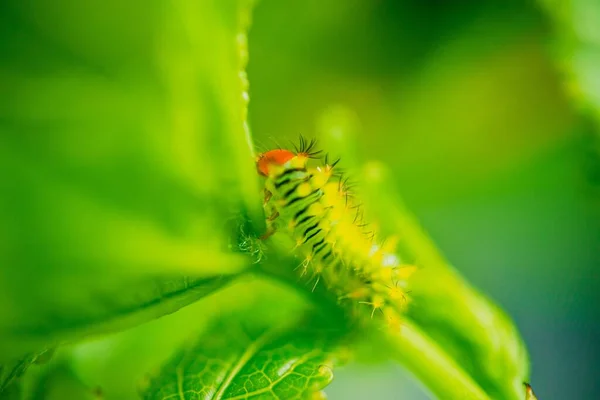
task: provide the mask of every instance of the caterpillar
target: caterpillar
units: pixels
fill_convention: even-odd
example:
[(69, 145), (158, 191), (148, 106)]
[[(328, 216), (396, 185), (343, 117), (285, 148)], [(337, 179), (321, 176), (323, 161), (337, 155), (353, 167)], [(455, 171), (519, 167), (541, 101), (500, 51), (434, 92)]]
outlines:
[(394, 240), (389, 240), (380, 245), (375, 242), (375, 235), (369, 224), (364, 223), (360, 205), (356, 202), (349, 183), (338, 170), (339, 159), (330, 163), (326, 155), (319, 165), (311, 166), (312, 160), (320, 159), (321, 150), (316, 150), (316, 140), (308, 141), (301, 136), (299, 146), (294, 145), (294, 151), (278, 148), (259, 154), (256, 160), (257, 172), (265, 178), (264, 197), (267, 230), (261, 239), (266, 239), (276, 232), (287, 234), (295, 243), (295, 249), (302, 258), (300, 275), (310, 275), (316, 285), (321, 281), (342, 301), (351, 301), (360, 306), (354, 307), (372, 318), (376, 315), (382, 316), (389, 325), (399, 326), (401, 312), (407, 303), (406, 290), (407, 279), (416, 268), (401, 264), (400, 260), (393, 252), (395, 245)]

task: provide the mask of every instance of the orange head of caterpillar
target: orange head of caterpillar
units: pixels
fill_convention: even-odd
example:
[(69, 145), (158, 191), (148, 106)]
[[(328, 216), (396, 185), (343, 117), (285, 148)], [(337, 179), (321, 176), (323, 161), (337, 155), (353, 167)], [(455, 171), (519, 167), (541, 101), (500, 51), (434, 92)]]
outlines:
[(268, 177), (273, 170), (273, 167), (282, 167), (288, 164), (293, 168), (304, 168), (309, 158), (314, 158), (322, 152), (319, 150), (315, 150), (316, 142), (314, 139), (307, 142), (301, 135), (299, 147), (294, 145), (295, 152), (284, 149), (278, 149), (270, 150), (259, 155), (256, 162), (259, 174)]
[(265, 152), (259, 155), (256, 162), (258, 172), (262, 175), (268, 177), (270, 173), (273, 166), (283, 166), (295, 157), (296, 157), (296, 154), (288, 150), (280, 149), (276, 149)]

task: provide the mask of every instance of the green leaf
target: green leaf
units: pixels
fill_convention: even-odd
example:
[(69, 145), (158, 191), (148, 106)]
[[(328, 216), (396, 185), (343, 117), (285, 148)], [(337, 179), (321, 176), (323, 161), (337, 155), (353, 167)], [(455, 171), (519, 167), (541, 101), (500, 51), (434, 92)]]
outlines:
[(246, 125), (245, 36), (250, 6), (247, 1), (194, 1), (122, 2), (117, 0), (84, 2), (36, 0), (26, 3), (10, 0), (0, 4), (1, 53), (0, 78), (4, 84), (0, 112), (0, 250), (0, 359), (4, 360), (54, 344), (135, 325), (173, 311), (217, 289), (245, 270), (252, 260), (230, 250), (230, 219), (243, 218), (260, 227), (261, 208)]
[(144, 392), (144, 399), (165, 399), (169, 398), (190, 399), (294, 399), (307, 398), (327, 385), (332, 379), (332, 352), (340, 339), (340, 331), (333, 329), (322, 321), (315, 318), (288, 321), (271, 317), (267, 314), (259, 316), (247, 312), (224, 316), (217, 321), (191, 345), (177, 353), (162, 369), (159, 375), (150, 380)]
[[(97, 335), (123, 329), (171, 313), (220, 289), (232, 281), (234, 277), (221, 277), (205, 279), (177, 278), (158, 278), (132, 282), (124, 281), (118, 285), (111, 281), (103, 281), (99, 276), (94, 285), (79, 286), (80, 291), (72, 291), (56, 300), (44, 305), (37, 296), (35, 300), (40, 301), (31, 318), (23, 316), (19, 327), (3, 332), (4, 341), (1, 345), (3, 356), (20, 353), (27, 348), (61, 344), (92, 335)], [(39, 315), (57, 313), (57, 309), (69, 315), (58, 320), (49, 318), (42, 320)], [(111, 299), (114, 292), (119, 294)]]
[(330, 147), (339, 149), (349, 170), (354, 171), (362, 183), (356, 189), (371, 220), (377, 223), (383, 236), (394, 235), (399, 239), (397, 252), (403, 262), (421, 267), (410, 278), (410, 301), (402, 328), (398, 331), (387, 331), (376, 335), (374, 340), (383, 343), (381, 350), (384, 356), (393, 358), (402, 363), (439, 398), (524, 400), (525, 394), (523, 383), (529, 381), (529, 363), (526, 348), (516, 328), (508, 316), (498, 307), (466, 282), (443, 256), (404, 204), (392, 183), (391, 173), (382, 163), (374, 162), (363, 165), (359, 164), (354, 137), (353, 126), (349, 121), (348, 113), (344, 112), (323, 123), (322, 130)]
[[(271, 321), (286, 320), (302, 311), (306, 306), (306, 301), (288, 288), (266, 280), (250, 279), (239, 279), (231, 285), (209, 296), (174, 313), (124, 331), (108, 335), (89, 341), (62, 348), (62, 355), (67, 354), (71, 367), (89, 387), (101, 387), (106, 397), (115, 400), (136, 398), (138, 393), (138, 383), (147, 375), (148, 371), (157, 371), (173, 355), (174, 351), (202, 334), (212, 322), (225, 314), (245, 312), (255, 318), (257, 314), (266, 313)], [(265, 301), (257, 304), (256, 297), (266, 297)]]
[[(7, 389), (22, 376), (30, 365), (33, 364), (38, 356), (38, 354), (28, 354), (10, 362), (0, 365), (0, 395), (4, 394), (5, 391), (15, 392), (16, 388)], [(11, 397), (7, 395), (5, 396)]]
[(21, 400), (56, 400), (67, 399), (90, 400), (99, 400), (104, 398), (100, 388), (95, 388), (87, 386), (74, 372), (71, 368), (62, 361), (50, 365), (46, 368), (33, 376), (28, 375), (26, 381), (23, 385), (23, 392)]
[(539, 0), (540, 5), (546, 10), (555, 28), (552, 37), (552, 45), (555, 61), (563, 74), (563, 80), (566, 88), (573, 98), (575, 104), (587, 116), (592, 117), (585, 120), (581, 127), (590, 140), (586, 141), (586, 165), (589, 183), (593, 185), (592, 189), (596, 189), (596, 199), (599, 185), (598, 179), (600, 166), (600, 2), (593, 0), (573, 0), (564, 2), (553, 0)]
[(383, 231), (400, 235), (399, 251), (400, 257), (407, 262), (415, 262), (421, 267), (411, 278), (411, 302), (408, 308), (406, 332), (390, 333), (388, 339), (395, 357), (406, 365), (440, 398), (453, 397), (452, 393), (466, 393), (456, 398), (522, 400), (526, 394), (523, 383), (529, 381), (529, 365), (527, 352), (518, 331), (508, 316), (465, 281), (443, 257), (412, 216), (404, 207), (400, 198), (394, 191), (386, 169), (378, 163), (371, 163), (364, 168), (364, 190), (369, 208), (381, 223)]
[(566, 75), (567, 87), (576, 100), (594, 116), (600, 125), (600, 74), (598, 66), (600, 62), (600, 3), (594, 0), (574, 0), (565, 2), (553, 0), (539, 0), (540, 4), (548, 13), (555, 25), (554, 44), (553, 52), (555, 53), (557, 62)]
[(17, 381), (10, 385), (6, 388), (4, 390), (0, 391), (0, 399), (3, 400), (22, 400), (22, 391), (20, 383)]
[(21, 379), (32, 365), (43, 365), (52, 360), (55, 350), (54, 348), (36, 353), (30, 353), (0, 365), (0, 398), (8, 397), (21, 398)]

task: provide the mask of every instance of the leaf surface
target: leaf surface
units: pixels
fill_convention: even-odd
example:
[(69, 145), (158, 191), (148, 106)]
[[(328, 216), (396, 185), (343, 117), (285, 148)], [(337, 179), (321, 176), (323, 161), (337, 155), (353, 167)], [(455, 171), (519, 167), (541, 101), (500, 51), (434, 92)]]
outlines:
[(0, 70), (4, 90), (0, 106), (0, 265), (0, 362), (57, 343), (130, 327), (173, 311), (217, 289), (245, 271), (252, 260), (230, 250), (231, 219), (258, 220), (261, 211), (246, 125), (245, 36), (250, 5), (245, 1), (106, 1), (79, 2), (39, 0), (27, 2), (8, 0), (0, 6), (1, 53)]
[[(565, 74), (567, 87), (577, 102), (591, 114), (595, 117), (597, 123), (600, 123), (600, 73), (598, 67), (600, 62), (600, 3), (594, 0), (574, 0), (567, 2), (561, 2), (553, 0), (539, 0), (540, 5), (545, 9), (554, 23), (555, 29), (553, 40), (553, 52), (556, 57), (556, 62)], [(596, 124), (596, 132), (600, 128)]]
[(356, 144), (351, 135), (345, 133), (326, 136), (330, 147), (339, 149), (349, 170), (354, 171), (361, 183), (356, 189), (365, 205), (365, 212), (369, 219), (376, 223), (382, 237), (394, 237), (397, 241), (397, 253), (402, 263), (417, 266), (417, 270), (409, 279), (409, 302), (401, 329), (375, 332), (372, 340), (380, 344), (381, 356), (397, 360), (413, 373), (436, 397), (486, 400), (491, 399), (522, 400), (526, 397), (524, 382), (529, 382), (529, 362), (526, 348), (513, 322), (501, 309), (465, 281), (445, 258), (407, 208), (394, 186), (390, 171), (378, 161), (362, 165), (358, 161)]
[[(392, 188), (388, 170), (377, 162), (364, 167), (365, 192), (369, 193), (369, 202), (377, 202), (376, 214), (385, 231), (400, 236), (398, 252), (403, 261), (416, 263), (420, 267), (410, 280), (410, 302), (407, 313), (406, 332), (390, 334), (391, 347), (397, 350), (396, 357), (410, 367), (414, 365), (417, 376), (434, 391), (437, 396), (444, 397), (453, 393), (461, 398), (522, 400), (526, 394), (523, 383), (529, 381), (529, 364), (527, 350), (514, 324), (502, 310), (466, 282), (444, 258), (408, 210), (404, 208), (402, 201)], [(433, 355), (429, 359), (432, 363), (423, 365), (418, 358), (427, 353)], [(461, 392), (470, 387), (468, 397)], [(424, 346), (425, 352), (414, 351)], [(385, 209), (385, 215), (377, 213)]]
[(324, 322), (313, 319), (305, 319), (288, 322), (266, 318), (256, 318), (247, 313), (236, 315), (227, 315), (218, 320), (190, 346), (181, 350), (161, 369), (160, 374), (152, 379), (144, 393), (144, 399), (186, 399), (296, 399), (307, 398), (327, 385), (332, 379), (332, 353), (340, 337), (339, 331), (323, 328)]

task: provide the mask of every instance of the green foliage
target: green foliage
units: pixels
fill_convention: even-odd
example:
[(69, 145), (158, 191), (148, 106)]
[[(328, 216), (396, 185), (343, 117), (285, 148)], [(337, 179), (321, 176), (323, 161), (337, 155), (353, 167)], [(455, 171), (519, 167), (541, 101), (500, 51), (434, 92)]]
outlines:
[(16, 382), (3, 389), (0, 393), (0, 399), (7, 400), (18, 400), (22, 398), (22, 392), (21, 387), (19, 382)]
[(228, 250), (230, 230), (227, 221), (238, 214), (258, 221), (259, 204), (251, 155), (247, 152), (240, 69), (243, 65), (237, 34), (247, 16), (247, 5), (235, 1), (205, 2), (181, 1), (167, 7), (161, 3), (105, 1), (81, 3), (36, 1), (26, 5), (17, 1), (2, 2), (2, 80), (5, 84), (0, 109), (0, 167), (4, 172), (0, 181), (0, 228), (2, 268), (0, 272), (0, 359), (10, 359), (26, 352), (100, 333), (123, 329), (171, 312), (222, 286), (252, 263), (249, 258)]
[(45, 370), (38, 374), (37, 380), (32, 385), (32, 387), (26, 389), (22, 398), (34, 400), (57, 400), (69, 398), (73, 398), (83, 400), (102, 400), (102, 392), (97, 388), (92, 388), (87, 386), (80, 380), (69, 366), (62, 363), (58, 363)]
[(600, 3), (593, 0), (573, 0), (565, 2), (558, 2), (550, 0), (540, 0), (541, 5), (547, 11), (554, 23), (554, 31), (553, 50), (558, 64), (567, 77), (568, 89), (578, 102), (600, 122), (600, 73), (598, 67), (600, 60), (600, 29), (598, 23), (600, 19)]
[(527, 352), (516, 329), (506, 314), (468, 284), (448, 263), (425, 234), (408, 210), (403, 205), (401, 198), (391, 189), (389, 173), (382, 165), (370, 164), (364, 170), (365, 195), (373, 204), (372, 210), (386, 210), (385, 215), (374, 213), (377, 220), (382, 221), (382, 229), (398, 234), (401, 238), (399, 255), (406, 260), (413, 260), (422, 268), (411, 280), (413, 303), (408, 311), (408, 316), (422, 332), (436, 347), (456, 362), (454, 369), (461, 369), (480, 386), (489, 398), (521, 399), (523, 395), (523, 383), (529, 381), (529, 369)]
[[(63, 356), (69, 358), (74, 371), (89, 387), (101, 387), (106, 398), (115, 399), (128, 399), (137, 398), (140, 391), (141, 382), (148, 382), (148, 374), (155, 376), (164, 368), (163, 364), (172, 356), (175, 350), (188, 348), (200, 338), (207, 336), (207, 330), (219, 320), (225, 322), (224, 316), (231, 316), (227, 321), (234, 327), (247, 320), (257, 323), (264, 321), (282, 322), (291, 320), (291, 316), (296, 316), (306, 312), (306, 302), (295, 292), (275, 282), (263, 279), (252, 279), (248, 275), (248, 279), (241, 279), (217, 292), (174, 313), (116, 334), (104, 336), (89, 342), (63, 348)], [(278, 306), (274, 307), (274, 298)]]
[(479, 399), (522, 399), (524, 395), (523, 383), (529, 381), (529, 366), (527, 352), (518, 332), (506, 314), (468, 284), (445, 259), (404, 205), (402, 199), (394, 189), (390, 172), (380, 163), (372, 163), (362, 166), (357, 162), (356, 146), (352, 145), (352, 126), (350, 114), (337, 109), (323, 126), (325, 133), (331, 132), (331, 127), (345, 127), (349, 134), (328, 136), (328, 145), (339, 150), (349, 168), (355, 172), (361, 184), (357, 190), (373, 220), (378, 222), (382, 232), (399, 237), (398, 254), (406, 263), (415, 263), (420, 269), (410, 278), (411, 300), (403, 326), (399, 332), (386, 332), (385, 339), (391, 355), (409, 368), (439, 397)]
[(324, 321), (307, 317), (303, 319), (275, 320), (269, 315), (252, 314), (247, 311), (242, 314), (224, 315), (217, 319), (207, 331), (197, 338), (196, 342), (180, 351), (166, 363), (159, 375), (151, 380), (144, 392), (144, 399), (187, 398), (220, 399), (288, 399), (309, 397), (327, 385), (332, 379), (331, 354), (341, 331), (327, 327)]
[[(19, 378), (23, 375), (29, 366), (34, 363), (37, 356), (36, 354), (26, 354), (15, 360), (11, 362), (0, 365), (0, 393), (3, 393), (12, 384)], [(11, 391), (17, 390), (15, 386)]]
[[(99, 361), (85, 352), (91, 344), (79, 341), (121, 331), (117, 336), (104, 336), (108, 348), (119, 343), (149, 354), (162, 335), (178, 335), (174, 330), (198, 323), (198, 330), (188, 330), (174, 341), (165, 340), (155, 359), (138, 363), (149, 375), (141, 396), (147, 399), (303, 398), (314, 396), (331, 381), (333, 364), (354, 334), (372, 341), (383, 355), (403, 364), (439, 398), (523, 400), (529, 375), (527, 353), (509, 317), (470, 286), (449, 266), (402, 205), (381, 167), (366, 168), (364, 193), (368, 210), (387, 233), (401, 235), (400, 256), (423, 266), (412, 282), (413, 303), (400, 331), (378, 331), (350, 320), (322, 286), (313, 292), (293, 271), (299, 260), (263, 247), (256, 238), (263, 233), (259, 186), (252, 160), (253, 150), (246, 122), (245, 38), (250, 6), (246, 1), (106, 2), (36, 1), (27, 5), (12, 0), (1, 5), (2, 61), (0, 72), (8, 94), (0, 104), (0, 168), (7, 173), (0, 179), (0, 210), (0, 310), (0, 390), (22, 399), (95, 398), (85, 365)], [(244, 296), (256, 289), (251, 286), (228, 293), (228, 301), (203, 299), (255, 272), (261, 280), (276, 280), (303, 299), (292, 303), (268, 289), (259, 304)], [(31, 371), (33, 395), (20, 394), (16, 381), (38, 357), (39, 352), (60, 344), (69, 350), (37, 377)], [(124, 348), (109, 364), (115, 374), (127, 374), (123, 361), (131, 355)], [(338, 136), (338, 149), (357, 146), (351, 135)], [(167, 315), (193, 303), (194, 314)], [(362, 168), (351, 156), (343, 161), (356, 171)]]

